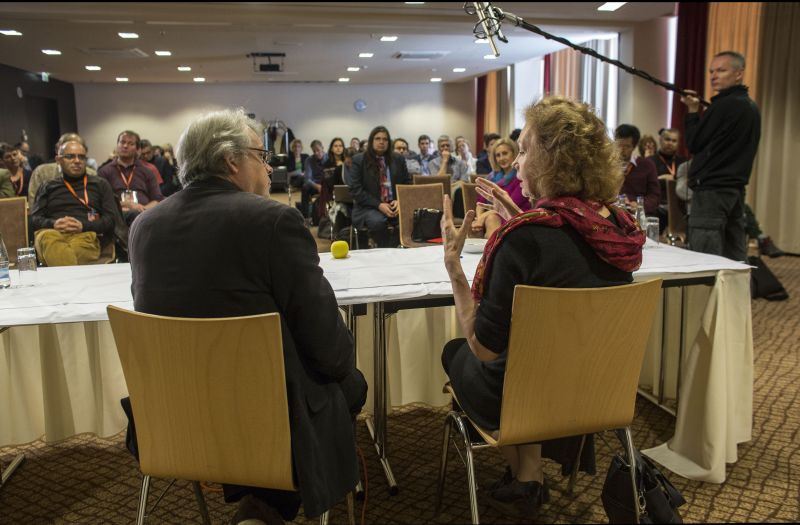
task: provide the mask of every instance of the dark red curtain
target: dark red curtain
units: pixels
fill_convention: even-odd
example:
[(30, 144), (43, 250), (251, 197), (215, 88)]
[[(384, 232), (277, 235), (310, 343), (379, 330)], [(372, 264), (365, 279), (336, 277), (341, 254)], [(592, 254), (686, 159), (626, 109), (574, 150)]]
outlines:
[(544, 76), (543, 80), (544, 92), (545, 96), (549, 96), (551, 92), (551, 54), (544, 55)]
[(487, 78), (485, 75), (477, 78), (476, 115), (476, 138), (473, 150), (476, 154), (484, 149), (484, 143), (483, 139), (485, 131), (484, 124), (484, 119), (486, 100), (486, 86)]
[[(675, 83), (679, 88), (695, 90), (702, 98), (703, 92), (706, 67), (705, 61), (706, 51), (708, 12), (708, 3), (686, 3), (680, 2), (678, 6), (677, 44), (675, 70)], [(671, 120), (671, 126), (682, 131), (684, 127), (684, 116), (686, 112), (686, 106), (680, 102), (680, 96), (676, 92), (673, 101)], [(687, 152), (682, 132), (680, 150), (684, 156)]]

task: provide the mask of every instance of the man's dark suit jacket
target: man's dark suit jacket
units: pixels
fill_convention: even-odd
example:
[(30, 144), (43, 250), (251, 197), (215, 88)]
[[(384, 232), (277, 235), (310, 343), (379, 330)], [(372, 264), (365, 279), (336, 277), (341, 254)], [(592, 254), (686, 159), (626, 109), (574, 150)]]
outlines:
[(134, 305), (137, 311), (159, 315), (189, 317), (232, 317), (279, 311), (281, 318), (294, 469), (306, 515), (317, 516), (337, 503), (359, 482), (351, 416), (338, 382), (355, 372), (355, 358), (352, 339), (338, 312), (334, 294), (320, 267), (316, 245), (297, 210), (239, 189), (227, 180), (213, 177), (207, 180), (194, 182), (159, 205), (142, 213), (133, 224), (130, 235), (130, 256)]
[[(347, 183), (350, 188), (356, 207), (378, 208), (381, 202), (380, 195), (380, 181), (377, 173), (367, 173), (365, 154), (361, 153), (353, 157), (351, 166), (348, 171)], [(412, 184), (413, 180), (408, 173), (404, 157), (392, 152), (388, 165), (390, 170), (391, 183), (395, 201), (397, 197), (396, 184)]]

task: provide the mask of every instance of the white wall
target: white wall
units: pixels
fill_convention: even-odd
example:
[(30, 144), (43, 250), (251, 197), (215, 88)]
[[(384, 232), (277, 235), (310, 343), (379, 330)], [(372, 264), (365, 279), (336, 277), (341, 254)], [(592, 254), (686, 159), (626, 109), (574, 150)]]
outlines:
[[(216, 109), (242, 106), (259, 120), (282, 119), (303, 142), (307, 151), (312, 139), (320, 139), (326, 146), (333, 137), (342, 136), (347, 144), (352, 136), (366, 138), (375, 125), (386, 125), (393, 138), (402, 136), (415, 146), (418, 134), (426, 133), (433, 137), (443, 134), (473, 136), (475, 123), (475, 93), (474, 80), (460, 83), (385, 85), (305, 84), (278, 84), (252, 83), (189, 85), (163, 84), (75, 84), (78, 130), (91, 148), (91, 155), (101, 161), (113, 150), (118, 132), (130, 128), (155, 144), (166, 143), (176, 144), (180, 134), (187, 124), (200, 113)], [(353, 110), (353, 102), (360, 98), (367, 102), (367, 110), (360, 113)]]
[(525, 61), (514, 64), (514, 72), (513, 76), (514, 80), (514, 128), (523, 128), (525, 123), (525, 118), (523, 113), (525, 108), (543, 97), (543, 73), (544, 61), (542, 57), (537, 57)]

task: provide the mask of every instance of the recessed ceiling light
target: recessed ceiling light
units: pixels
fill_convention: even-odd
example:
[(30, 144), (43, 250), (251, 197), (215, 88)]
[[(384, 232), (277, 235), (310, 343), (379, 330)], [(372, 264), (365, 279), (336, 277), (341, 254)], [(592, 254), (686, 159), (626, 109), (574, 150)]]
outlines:
[(0, 34), (2, 34), (6, 36), (22, 36), (22, 33), (12, 29), (3, 29), (5, 30), (0, 30)]
[(479, 38), (474, 41), (477, 44), (488, 44), (489, 42), (489, 40), (484, 38)]
[(127, 32), (119, 32), (118, 34), (121, 38), (126, 39), (136, 39), (140, 37), (137, 33)]
[(453, 71), (455, 73), (461, 73), (466, 71), (466, 68), (460, 67), (456, 67), (458, 68), (453, 68), (452, 72)]
[(128, 77), (116, 77), (116, 81), (121, 82), (128, 82)]
[(493, 60), (497, 58), (494, 54), (488, 54), (483, 57), (483, 58), (487, 60)]
[(441, 82), (442, 80), (442, 78), (438, 77), (434, 77), (429, 80), (432, 82)]
[(193, 69), (189, 66), (179, 66), (177, 67), (178, 71), (187, 72), (192, 70)]
[(196, 77), (192, 79), (194, 80), (192, 81), (197, 82), (204, 82), (206, 81), (205, 77)]
[(422, 5), (426, 3), (424, 2), (405, 2), (405, 4), (410, 5)]
[(156, 50), (155, 53), (158, 56), (170, 56), (172, 55), (171, 51), (163, 50)]
[(627, 3), (628, 2), (607, 2), (596, 9), (599, 11), (615, 11)]
[(365, 53), (359, 53), (359, 58), (371, 58), (375, 55), (373, 53), (369, 53), (363, 52)]
[(85, 69), (89, 71), (100, 71), (102, 68), (100, 66), (92, 65), (88, 65), (84, 67), (86, 68)]
[(340, 82), (349, 82), (350, 80), (350, 78), (346, 77), (341, 77), (337, 80)]
[(347, 70), (349, 72), (355, 72), (360, 71), (361, 68), (359, 67), (348, 67)]
[(393, 42), (397, 40), (399, 38), (396, 36), (382, 36), (380, 40), (380, 41), (385, 42)]
[(42, 53), (48, 55), (60, 55), (62, 54), (61, 51), (52, 49), (42, 49)]

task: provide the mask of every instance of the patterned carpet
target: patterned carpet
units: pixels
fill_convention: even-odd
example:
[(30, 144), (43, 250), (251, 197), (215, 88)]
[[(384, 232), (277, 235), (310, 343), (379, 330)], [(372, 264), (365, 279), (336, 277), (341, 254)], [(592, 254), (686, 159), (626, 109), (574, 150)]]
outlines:
[[(775, 303), (759, 300), (752, 302), (755, 357), (754, 414), (753, 441), (739, 446), (739, 461), (728, 467), (728, 481), (721, 485), (690, 481), (664, 471), (688, 501), (681, 511), (686, 522), (796, 522), (800, 517), (800, 433), (798, 339), (800, 331), (800, 258), (785, 257), (766, 261), (790, 293), (790, 300)], [(135, 519), (141, 478), (134, 462), (124, 449), (124, 435), (102, 440), (85, 434), (54, 445), (37, 442), (22, 447), (0, 449), (0, 460), (7, 464), (16, 453), (24, 452), (28, 459), (0, 491), (0, 524), (132, 523)], [(359, 425), (359, 443), (367, 464), (368, 480), (366, 523), (468, 523), (470, 519), (465, 471), (455, 452), (451, 456), (442, 512), (437, 518), (432, 514), (445, 408), (410, 405), (394, 411), (389, 422), (389, 455), (401, 492), (390, 497), (364, 425)], [(598, 497), (612, 452), (598, 440), (598, 476), (580, 476), (574, 497), (560, 493), (565, 483), (551, 463), (547, 464), (546, 475), (557, 483), (550, 502), (534, 520), (543, 523), (608, 522)], [(667, 440), (673, 432), (673, 418), (651, 404), (639, 398), (633, 428), (635, 444), (642, 449)], [(189, 482), (175, 482), (153, 513), (148, 523), (200, 523)], [(501, 476), (503, 464), (495, 451), (477, 451), (477, 478), (480, 486)], [(225, 504), (212, 485), (207, 497), (213, 523), (227, 523), (236, 507)], [(507, 523), (515, 521), (483, 504), (479, 505), (483, 523)], [(346, 523), (346, 506), (342, 504), (332, 510), (331, 523)], [(167, 481), (155, 480), (151, 488), (151, 504), (167, 485)], [(296, 523), (313, 523), (300, 515)], [(358, 503), (357, 518), (363, 507)]]

